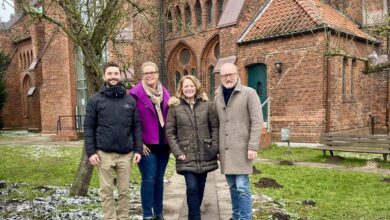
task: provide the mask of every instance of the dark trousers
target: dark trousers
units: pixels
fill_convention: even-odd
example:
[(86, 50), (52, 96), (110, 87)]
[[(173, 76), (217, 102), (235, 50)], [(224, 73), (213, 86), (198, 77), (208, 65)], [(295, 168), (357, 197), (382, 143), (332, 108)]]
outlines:
[(187, 201), (188, 209), (188, 219), (191, 220), (200, 220), (201, 218), (201, 213), (200, 208), (203, 198), (205, 186), (207, 175), (207, 173), (198, 174), (191, 172), (183, 172), (184, 178), (185, 176), (186, 186)]
[(142, 176), (141, 191), (141, 196), (143, 211), (143, 218), (149, 218), (155, 216), (163, 215), (163, 202), (164, 176), (166, 168), (168, 163), (169, 157), (169, 153), (168, 153), (155, 154), (151, 153), (147, 156), (143, 155), (139, 164), (138, 165)]

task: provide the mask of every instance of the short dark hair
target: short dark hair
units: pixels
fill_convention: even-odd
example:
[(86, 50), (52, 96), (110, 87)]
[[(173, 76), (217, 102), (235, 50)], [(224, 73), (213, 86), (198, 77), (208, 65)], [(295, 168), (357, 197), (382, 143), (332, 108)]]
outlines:
[(103, 75), (105, 73), (107, 68), (112, 67), (118, 67), (119, 69), (119, 65), (116, 63), (111, 61), (106, 63), (103, 65)]

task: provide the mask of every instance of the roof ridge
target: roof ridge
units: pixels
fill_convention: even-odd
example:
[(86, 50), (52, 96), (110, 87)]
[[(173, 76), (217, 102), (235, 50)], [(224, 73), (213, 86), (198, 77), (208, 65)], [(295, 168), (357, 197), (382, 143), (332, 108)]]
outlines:
[[(312, 0), (294, 0), (309, 16), (312, 20), (314, 22), (319, 25), (327, 25), (326, 21), (324, 20), (322, 16), (317, 13), (316, 10), (313, 9), (313, 6), (318, 6)], [(308, 2), (310, 1), (310, 3)], [(322, 8), (321, 10), (323, 10)]]

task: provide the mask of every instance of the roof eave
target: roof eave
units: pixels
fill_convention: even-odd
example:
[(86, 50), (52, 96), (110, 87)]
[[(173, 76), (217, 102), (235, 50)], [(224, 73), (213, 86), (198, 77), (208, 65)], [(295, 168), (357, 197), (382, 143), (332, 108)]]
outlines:
[(325, 31), (325, 28), (326, 28), (332, 32), (333, 33), (338, 32), (345, 35), (350, 36), (357, 40), (367, 42), (367, 41), (371, 43), (376, 46), (378, 46), (382, 43), (379, 42), (381, 41), (368, 39), (349, 33), (340, 31), (330, 27), (329, 27), (317, 27), (312, 29), (298, 32), (293, 32), (276, 35), (259, 38), (245, 41), (240, 41), (236, 43), (239, 45), (247, 44), (251, 43), (269, 40), (286, 37), (298, 35), (303, 35), (308, 33), (312, 33), (321, 31)]
[(269, 40), (286, 37), (298, 35), (303, 35), (307, 33), (311, 33), (320, 31), (324, 29), (323, 27), (318, 27), (313, 29), (297, 32), (292, 32), (276, 35), (259, 38), (250, 40), (242, 41), (238, 42), (239, 45), (247, 44), (256, 42)]

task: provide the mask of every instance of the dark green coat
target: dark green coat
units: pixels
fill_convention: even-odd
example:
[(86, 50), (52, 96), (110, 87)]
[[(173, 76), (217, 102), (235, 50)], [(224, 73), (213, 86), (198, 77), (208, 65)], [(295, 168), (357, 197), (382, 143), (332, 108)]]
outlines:
[(210, 103), (205, 96), (196, 98), (196, 100), (192, 111), (190, 106), (185, 100), (174, 97), (171, 98), (169, 102), (169, 108), (166, 125), (166, 131), (169, 144), (172, 152), (175, 156), (177, 158), (182, 155), (186, 155), (186, 160), (182, 161), (176, 159), (176, 170), (179, 174), (184, 171), (188, 171), (196, 173), (203, 173), (212, 171), (218, 169), (217, 158), (219, 137), (218, 136), (218, 118), (211, 103)]

